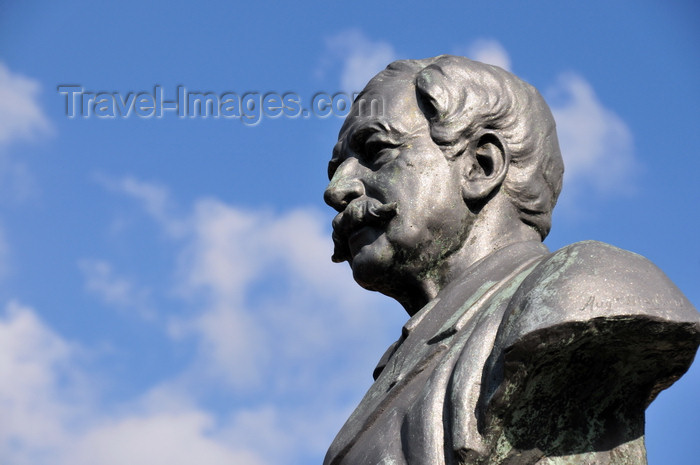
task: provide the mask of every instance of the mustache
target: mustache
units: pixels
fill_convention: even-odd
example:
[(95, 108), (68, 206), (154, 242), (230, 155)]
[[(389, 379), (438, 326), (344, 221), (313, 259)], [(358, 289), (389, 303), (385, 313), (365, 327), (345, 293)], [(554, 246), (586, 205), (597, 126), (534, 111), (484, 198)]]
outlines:
[(398, 208), (396, 202), (387, 203), (383, 203), (375, 199), (367, 198), (362, 199), (356, 199), (349, 203), (345, 210), (337, 215), (332, 221), (333, 231), (332, 237), (334, 244), (334, 252), (331, 258), (333, 262), (338, 263), (351, 259), (351, 255), (348, 242), (350, 235), (361, 228), (367, 226), (378, 226), (386, 224), (397, 214)]

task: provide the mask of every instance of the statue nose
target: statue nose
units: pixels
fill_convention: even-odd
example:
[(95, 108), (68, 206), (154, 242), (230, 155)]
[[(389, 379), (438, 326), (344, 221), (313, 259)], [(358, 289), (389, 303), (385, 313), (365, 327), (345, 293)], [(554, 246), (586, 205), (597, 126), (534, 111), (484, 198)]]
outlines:
[(324, 199), (326, 203), (337, 211), (342, 212), (348, 204), (348, 203), (364, 194), (364, 186), (361, 181), (356, 178), (334, 178), (324, 192)]

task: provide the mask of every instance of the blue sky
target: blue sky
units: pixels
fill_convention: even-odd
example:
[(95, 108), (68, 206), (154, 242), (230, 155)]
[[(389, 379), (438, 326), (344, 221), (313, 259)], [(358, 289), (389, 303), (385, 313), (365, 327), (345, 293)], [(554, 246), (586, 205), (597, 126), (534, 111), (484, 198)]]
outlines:
[[(255, 125), (233, 118), (178, 118), (174, 112), (157, 117), (68, 118), (59, 85), (78, 85), (87, 92), (110, 92), (122, 98), (160, 86), (167, 99), (174, 98), (180, 85), (192, 92), (295, 93), (307, 105), (314, 94), (355, 91), (391, 60), (454, 53), (504, 66), (539, 88), (554, 110), (567, 170), (565, 185), (547, 244), (553, 250), (578, 240), (597, 239), (644, 255), (661, 267), (697, 307), (700, 302), (699, 182), (700, 138), (696, 137), (700, 99), (700, 7), (690, 2), (589, 2), (561, 7), (558, 2), (404, 2), (394, 5), (359, 1), (337, 6), (321, 2), (108, 2), (5, 2), (0, 5), (0, 406), (0, 463), (51, 465), (230, 464), (257, 465), (319, 463), (333, 437), (371, 382), (371, 371), (384, 349), (397, 338), (406, 315), (396, 303), (355, 286), (345, 265), (331, 264), (330, 209), (322, 203), (327, 161), (343, 119), (333, 116), (263, 118)], [(647, 410), (647, 441), (650, 465), (692, 464), (700, 454), (699, 366), (695, 367)]]

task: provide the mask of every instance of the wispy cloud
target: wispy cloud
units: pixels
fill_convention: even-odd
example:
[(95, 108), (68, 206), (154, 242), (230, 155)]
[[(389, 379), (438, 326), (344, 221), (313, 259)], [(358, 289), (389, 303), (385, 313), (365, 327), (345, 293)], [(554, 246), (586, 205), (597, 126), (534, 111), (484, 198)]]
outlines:
[(100, 298), (106, 304), (121, 309), (135, 312), (140, 316), (146, 319), (152, 319), (155, 315), (149, 303), (149, 291), (138, 286), (132, 280), (117, 274), (110, 263), (104, 260), (92, 259), (82, 259), (77, 263), (84, 276), (86, 290)]
[(82, 383), (75, 363), (78, 356), (77, 348), (63, 339), (41, 321), (32, 309), (16, 302), (10, 302), (0, 313), (0, 409), (3, 413), (3, 420), (0, 429), (0, 456), (3, 462), (17, 464), (50, 463), (56, 449), (70, 438), (65, 426), (78, 420), (83, 407), (78, 403), (70, 405), (78, 397), (86, 404), (89, 400), (87, 385)]
[(600, 101), (591, 85), (581, 76), (574, 73), (563, 73), (558, 78), (556, 83), (545, 92), (557, 123), (557, 130), (561, 148), (565, 163), (565, 179), (563, 195), (564, 204), (583, 191), (600, 194), (619, 193), (628, 193), (634, 191), (635, 179), (640, 169), (639, 163), (635, 157), (632, 134), (624, 120)]
[(6, 145), (17, 140), (30, 140), (37, 136), (50, 131), (51, 126), (38, 102), (40, 91), (40, 84), (35, 80), (12, 72), (4, 63), (0, 62), (0, 145)]
[(182, 465), (201, 463), (216, 465), (272, 465), (245, 446), (231, 446), (212, 433), (218, 428), (213, 414), (197, 407), (181, 397), (174, 399), (168, 391), (155, 389), (114, 412), (99, 409), (96, 377), (80, 367), (82, 349), (64, 339), (41, 320), (33, 309), (12, 301), (0, 314), (0, 407), (4, 415), (0, 430), (0, 457), (4, 463), (19, 465), (49, 464), (58, 465), (133, 465), (163, 463)]
[(174, 206), (170, 196), (169, 190), (165, 187), (156, 183), (151, 183), (128, 176), (117, 178), (110, 177), (100, 173), (96, 173), (93, 177), (96, 182), (108, 190), (114, 192), (124, 194), (138, 202), (143, 208), (147, 214), (157, 221), (167, 234), (173, 237), (181, 237), (184, 233), (185, 225), (181, 223), (174, 213)]
[(501, 43), (493, 39), (477, 39), (464, 49), (457, 49), (456, 54), (461, 55), (463, 54), (470, 59), (497, 66), (509, 71), (511, 70), (511, 62), (510, 57), (506, 50)]
[(347, 92), (360, 92), (370, 79), (384, 68), (391, 62), (397, 60), (397, 54), (392, 44), (388, 42), (379, 40), (373, 40), (366, 36), (360, 29), (349, 29), (339, 32), (326, 40), (326, 55), (320, 69), (320, 73), (325, 73), (330, 67), (340, 63), (340, 83), (341, 89)]
[(64, 464), (79, 465), (150, 465), (154, 464), (189, 465), (200, 463), (211, 465), (273, 465), (267, 463), (256, 453), (246, 448), (233, 448), (212, 436), (211, 432), (215, 425), (215, 420), (212, 415), (202, 410), (182, 410), (181, 411), (135, 414), (108, 420), (77, 437), (77, 441), (64, 451)]
[(10, 150), (13, 143), (20, 141), (27, 141), (32, 142), (53, 132), (53, 127), (50, 123), (39, 103), (39, 97), (41, 90), (39, 82), (31, 78), (13, 72), (4, 63), (0, 62), (0, 196), (14, 200), (21, 201), (36, 195), (38, 188), (32, 175), (25, 163), (10, 155)]
[[(324, 216), (312, 209), (299, 209), (281, 213), (245, 210), (213, 198), (201, 198), (184, 217), (167, 218), (162, 224), (179, 223), (185, 232), (178, 240), (178, 268), (175, 272), (178, 292), (198, 310), (190, 317), (172, 317), (169, 329), (174, 338), (196, 341), (198, 349), (194, 361), (176, 380), (187, 392), (232, 391), (247, 396), (255, 394), (256, 400), (243, 411), (233, 410), (221, 431), (229, 431), (227, 442), (247, 431), (248, 436), (264, 437), (274, 432), (281, 449), (263, 454), (268, 462), (277, 463), (286, 455), (321, 454), (342, 420), (338, 412), (346, 412), (345, 395), (358, 389), (357, 383), (345, 383), (349, 376), (369, 380), (368, 370), (394, 335), (389, 323), (380, 316), (378, 308), (388, 304), (383, 297), (366, 293), (353, 283), (348, 268), (335, 265), (329, 259), (332, 249)], [(310, 416), (308, 412), (321, 411), (324, 404), (330, 413)], [(141, 205), (148, 210), (149, 202), (144, 198)], [(324, 386), (318, 386), (318, 379), (326, 379)], [(371, 342), (357, 344), (358, 337)], [(396, 308), (397, 321), (404, 318)], [(307, 441), (311, 435), (318, 441)]]
[[(333, 334), (329, 328), (361, 329), (365, 324), (369, 332), (375, 323), (372, 313), (364, 309), (368, 301), (363, 292), (352, 283), (347, 270), (330, 263), (331, 246), (320, 215), (312, 210), (299, 210), (276, 216), (269, 213), (245, 211), (212, 199), (197, 202), (191, 221), (192, 236), (183, 253), (180, 272), (182, 287), (202, 296), (205, 310), (187, 325), (199, 335), (202, 345), (200, 366), (209, 366), (233, 387), (242, 388), (268, 383), (275, 372), (285, 378), (285, 382), (304, 383), (300, 374), (314, 368), (314, 364), (324, 361), (317, 354), (322, 353), (329, 357), (348, 357), (339, 344), (342, 339), (350, 344), (349, 334), (343, 331)], [(264, 284), (274, 290), (263, 295), (255, 294), (254, 289)], [(322, 306), (337, 307), (331, 312), (321, 311)]]

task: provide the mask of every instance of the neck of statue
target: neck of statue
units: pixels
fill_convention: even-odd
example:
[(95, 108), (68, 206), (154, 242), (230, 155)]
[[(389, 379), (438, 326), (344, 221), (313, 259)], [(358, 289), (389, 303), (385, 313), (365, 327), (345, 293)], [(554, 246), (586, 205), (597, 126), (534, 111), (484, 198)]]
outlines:
[(519, 218), (518, 211), (504, 195), (500, 193), (495, 196), (476, 214), (467, 236), (461, 247), (440, 264), (439, 268), (431, 270), (419, 277), (415, 277), (415, 284), (407, 287), (409, 291), (402, 297), (397, 299), (411, 316), (418, 312), (421, 308), (436, 297), (442, 289), (461, 276), (478, 261), (505, 247), (515, 243), (527, 241), (541, 241), (540, 235), (535, 229), (523, 223)]

